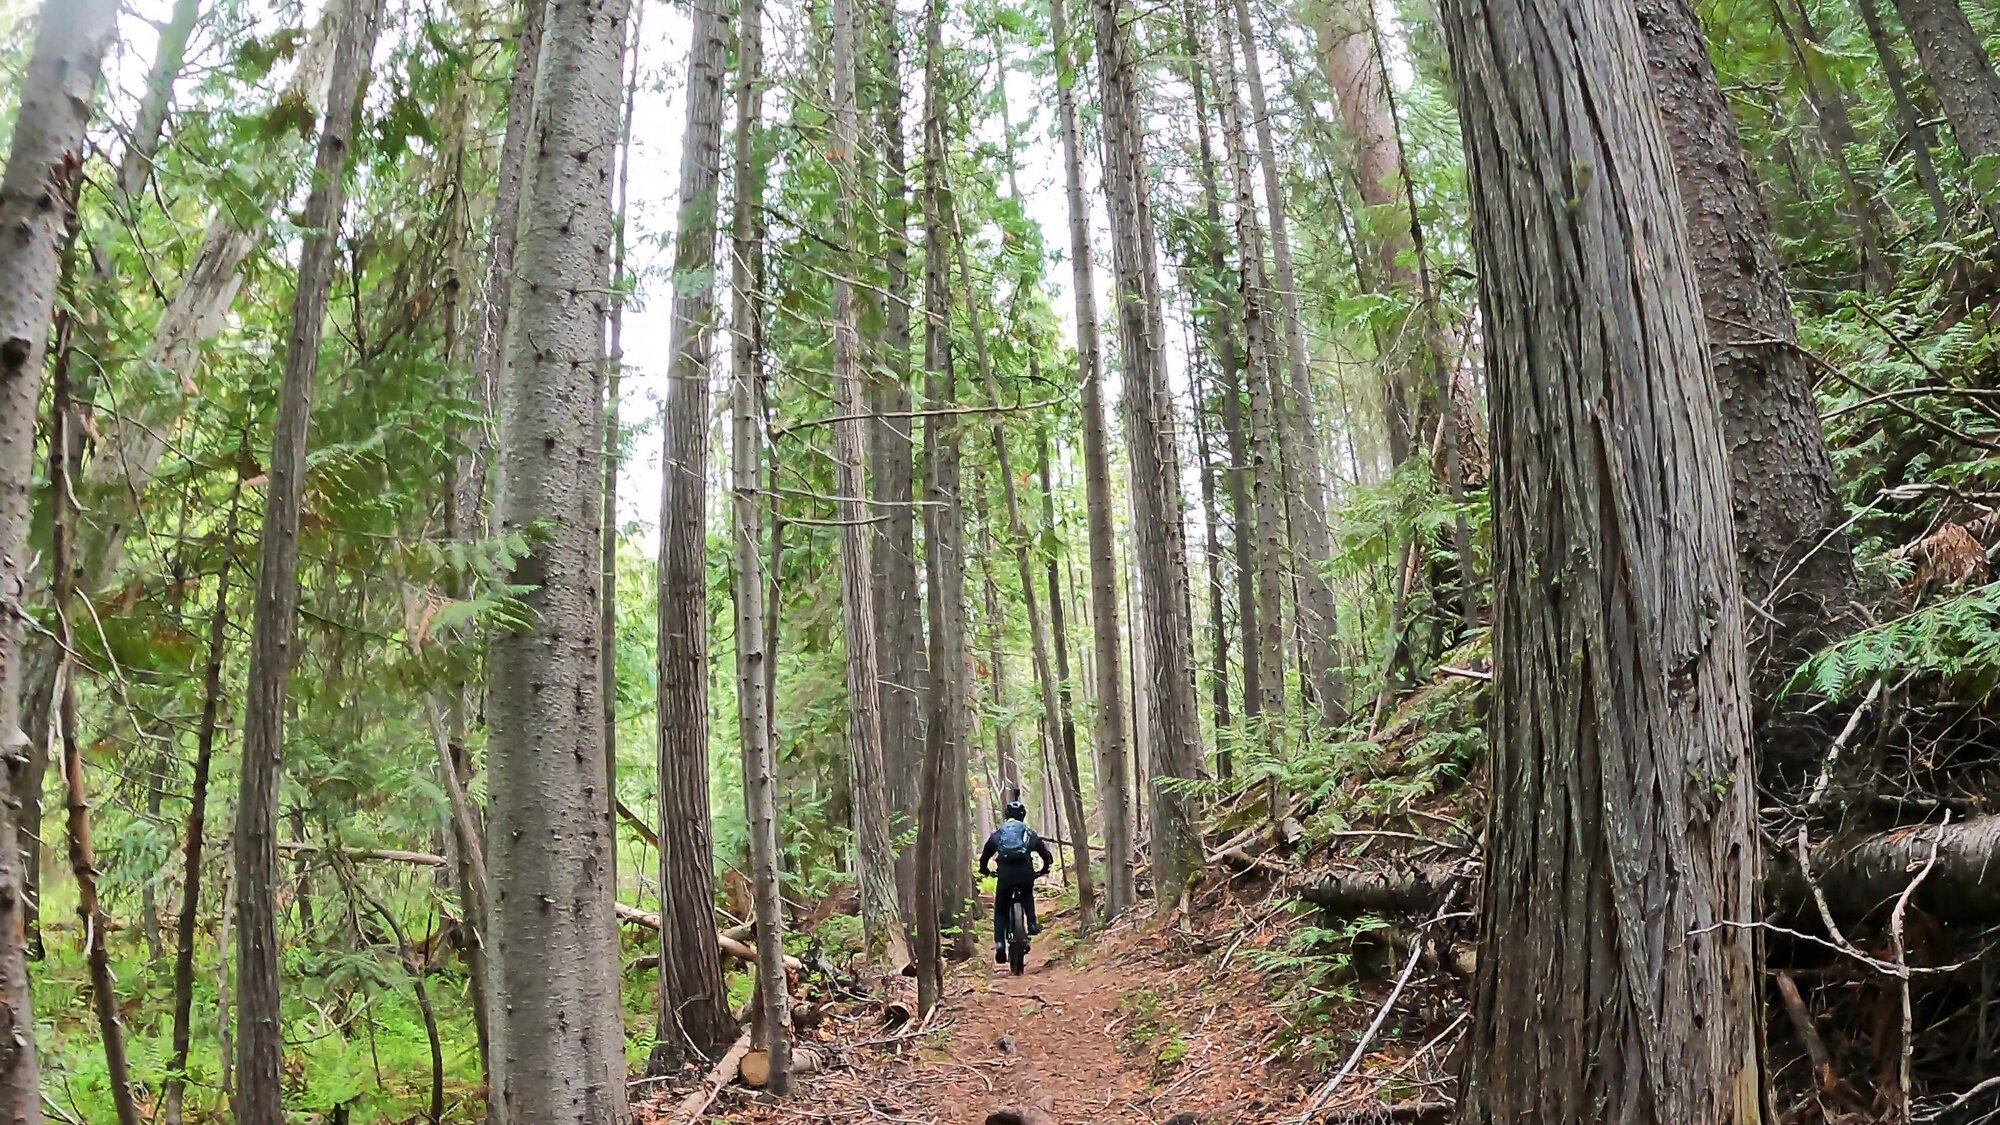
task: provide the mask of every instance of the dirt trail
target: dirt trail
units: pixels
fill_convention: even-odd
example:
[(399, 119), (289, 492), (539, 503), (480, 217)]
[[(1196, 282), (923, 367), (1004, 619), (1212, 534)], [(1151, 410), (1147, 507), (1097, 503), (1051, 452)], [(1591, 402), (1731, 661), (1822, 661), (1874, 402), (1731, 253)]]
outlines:
[[(1244, 1078), (1262, 1069), (1240, 1041), (1223, 1034), (1220, 1047), (1199, 1031), (1234, 1006), (1231, 996), (1202, 995), (1198, 975), (1167, 971), (1138, 951), (1077, 944), (1059, 925), (1051, 925), (1030, 953), (1026, 975), (1016, 977), (987, 958), (950, 967), (942, 1003), (925, 1030), (837, 1045), (840, 1064), (812, 1078), (781, 1106), (764, 1100), (717, 1105), (716, 1117), (735, 1123), (887, 1122), (893, 1125), (982, 1125), (990, 1111), (1007, 1106), (1037, 1106), (1062, 1124), (1165, 1122), (1177, 1113), (1248, 1109), (1239, 1098)], [(1163, 1063), (1154, 1029), (1171, 1024), (1193, 1032), (1174, 1057)], [(1233, 1112), (1228, 1120), (1251, 1120)]]

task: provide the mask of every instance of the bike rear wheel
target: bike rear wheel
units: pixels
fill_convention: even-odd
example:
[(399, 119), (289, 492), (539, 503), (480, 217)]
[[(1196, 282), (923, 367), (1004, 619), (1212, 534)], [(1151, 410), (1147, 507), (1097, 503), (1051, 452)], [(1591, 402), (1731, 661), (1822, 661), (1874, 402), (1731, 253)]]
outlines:
[(1008, 957), (1011, 970), (1014, 975), (1022, 975), (1025, 971), (1025, 961), (1029, 948), (1029, 938), (1025, 906), (1017, 901), (1010, 906), (1010, 935), (1008, 945)]

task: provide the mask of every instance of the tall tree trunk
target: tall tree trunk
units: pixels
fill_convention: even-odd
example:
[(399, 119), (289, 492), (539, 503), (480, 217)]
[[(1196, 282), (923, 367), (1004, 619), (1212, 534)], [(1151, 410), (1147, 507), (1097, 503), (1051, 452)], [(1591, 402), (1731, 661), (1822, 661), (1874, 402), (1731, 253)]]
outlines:
[[(1079, 835), (1088, 833), (1084, 818), (1073, 701), (1073, 684), (1064, 599), (1060, 579), (1060, 557), (1062, 549), (1055, 509), (1048, 433), (1044, 430), (1038, 437), (1038, 475), (1042, 492), (1043, 542), (1046, 548), (1045, 569), (1058, 703), (1061, 713), (1060, 759), (1064, 764), (1064, 784), (1075, 791), (1073, 812)], [(1031, 377), (1039, 382), (1039, 374), (1031, 358)], [(1082, 862), (1087, 866), (1087, 851)]]
[[(1373, 9), (1368, 0), (1337, 0), (1328, 4), (1317, 27), (1319, 55), (1351, 153), (1351, 163), (1358, 193), (1368, 209), (1379, 210), (1395, 206), (1401, 198), (1400, 143), (1378, 59)], [(1384, 365), (1382, 394), (1386, 438), (1391, 465), (1399, 465), (1412, 454), (1413, 432), (1418, 426), (1409, 374), (1398, 365)], [(1407, 232), (1391, 226), (1372, 238), (1377, 284), (1385, 293), (1415, 296), (1418, 287), (1415, 273), (1402, 261), (1410, 249)]]
[(980, 548), (983, 597), (983, 622), (986, 632), (989, 701), (994, 714), (991, 724), (997, 779), (1001, 788), (995, 799), (1002, 803), (1020, 798), (1025, 789), (1025, 776), (1019, 760), (1008, 702), (1007, 666), (1004, 633), (1005, 620), (992, 567), (993, 551), (991, 502), (977, 473), (972, 490), (984, 511), (980, 520)]
[(717, 1057), (736, 1037), (714, 942), (714, 895), (709, 793), (707, 466), (711, 324), (714, 313), (714, 254), (725, 74), (730, 42), (722, 0), (701, 0), (695, 6), (688, 67), (686, 127), (682, 147), (668, 381), (665, 410), (666, 448), (661, 520), (663, 545), (659, 567), (658, 632), (661, 944), (656, 1041), (649, 1070), (666, 1074), (690, 1060)]
[(1855, 0), (1855, 4), (1873, 46), (1895, 104), (1898, 124), (1906, 135), (1915, 171), (1929, 198), (1936, 223), (1941, 227), (1950, 220), (1950, 210), (1932, 155), (1936, 140), (1933, 128), (1911, 96), (1909, 78), (1898, 50), (1882, 24), (1879, 0)]
[(1289, 398), (1281, 404), (1277, 421), (1282, 458), (1301, 502), (1291, 506), (1288, 525), (1295, 554), (1294, 570), (1297, 589), (1296, 622), (1306, 675), (1306, 688), (1324, 721), (1337, 720), (1344, 707), (1345, 692), (1336, 668), (1333, 641), (1337, 612), (1334, 594), (1321, 569), (1333, 553), (1326, 518), (1328, 506), (1323, 467), (1319, 451), (1319, 415), (1314, 400), (1301, 297), (1293, 261), (1284, 193), (1248, 0), (1234, 0), (1245, 73), (1257, 139), (1282, 323)]
[[(841, 586), (845, 634), (856, 863), (862, 912), (871, 954), (886, 953), (892, 966), (908, 964), (910, 952), (895, 891), (893, 849), (889, 834), (889, 810), (879, 706), (880, 686), (863, 461), (867, 424), (863, 415), (856, 296), (849, 272), (841, 269), (834, 278), (833, 373), (835, 415), (834, 453), (839, 501)], [(831, 155), (838, 183), (833, 231), (838, 245), (852, 247), (860, 172), (856, 48), (857, 25), (856, 0), (836, 0), (833, 9), (833, 138)]]
[[(76, 552), (79, 591), (88, 597), (109, 586), (120, 561), (125, 537), (138, 524), (138, 500), (158, 470), (179, 413), (195, 396), (143, 399), (105, 418), (95, 453), (84, 466), (77, 482), (80, 501), (93, 518), (78, 529)], [(178, 288), (154, 328), (143, 359), (163, 384), (189, 383), (204, 342), (220, 331), (241, 281), (240, 268), (258, 241), (241, 217), (256, 208), (222, 208), (210, 222)], [(39, 828), (57, 655), (51, 645), (27, 645), (19, 707), (29, 744), (27, 765), (13, 774), (13, 792), (26, 824)], [(339, 14), (347, 2), (330, 3), (311, 36), (279, 102), (301, 101), (316, 112), (324, 103)], [(26, 919), (31, 944), (36, 940), (40, 841), (38, 830), (23, 833)]]
[(19, 90), (20, 99), (0, 192), (0, 276), (9, 280), (0, 290), (0, 586), (11, 605), (0, 617), (0, 746), (14, 800), (0, 801), (0, 1040), (15, 1045), (0, 1054), (0, 1122), (40, 1122), (41, 1104), (30, 990), (26, 967), (28, 936), (38, 901), (40, 795), (46, 761), (46, 720), (22, 732), (23, 684), (36, 694), (44, 692), (23, 656), (21, 593), (28, 588), (28, 529), (34, 474), (34, 431), (43, 383), (43, 363), (61, 272), (61, 251), (84, 155), (85, 130), (95, 104), (103, 57), (115, 32), (116, 4), (107, 0), (46, 4)]
[(240, 472), (232, 490), (222, 538), (222, 560), (217, 568), (215, 602), (207, 636), (202, 689), (203, 704), (196, 735), (196, 749), (184, 846), (182, 902), (177, 916), (170, 1057), (165, 1070), (161, 1099), (162, 1119), (167, 1125), (181, 1125), (188, 1058), (190, 1053), (195, 951), (202, 881), (207, 795), (222, 701), (222, 677), (230, 609), (230, 571), (235, 564), (242, 481)]
[(1963, 153), (1969, 159), (2000, 154), (2000, 79), (1978, 33), (1957, 0), (1896, 0), (1896, 7)]
[(1192, 639), (1186, 590), (1185, 543), (1178, 456), (1175, 448), (1173, 408), (1160, 348), (1164, 337), (1153, 227), (1145, 175), (1147, 166), (1131, 35), (1121, 15), (1124, 0), (1093, 0), (1105, 154), (1105, 185), (1113, 235), (1113, 251), (1132, 492), (1136, 509), (1139, 570), (1145, 582), (1149, 669), (1157, 703), (1151, 858), (1157, 899), (1162, 906), (1177, 904), (1201, 863), (1199, 834), (1192, 807), (1171, 782), (1198, 777), (1203, 757), (1194, 699)]
[(763, 300), (760, 285), (764, 175), (758, 144), (762, 103), (763, 0), (744, 0), (739, 10), (735, 94), (737, 117), (733, 151), (734, 189), (731, 240), (732, 344), (732, 526), (740, 746), (756, 940), (760, 1041), (770, 1063), (766, 1089), (779, 1097), (789, 1092), (792, 1029), (784, 953), (784, 923), (780, 877), (781, 851), (776, 807), (777, 775), (765, 673), (769, 662), (761, 534), (761, 405)]
[[(883, 50), (878, 127), (883, 139), (883, 253), (887, 283), (883, 304), (883, 369), (869, 384), (871, 411), (870, 470), (879, 521), (873, 556), (879, 651), (883, 660), (882, 715), (885, 759), (889, 770), (892, 837), (900, 838), (916, 821), (918, 774), (925, 755), (924, 730), (927, 668), (916, 555), (910, 371), (910, 289), (907, 220), (908, 173), (903, 124), (900, 32), (894, 0), (882, 0), (877, 7)], [(898, 856), (898, 878), (907, 905), (913, 902), (914, 856)]]
[(1775, 253), (1765, 212), (1696, 16), (1685, 0), (1640, 0), (1636, 8), (1647, 54), (1650, 87), (1675, 163), (1688, 236), (1687, 247), (1700, 288), (1729, 460), (1740, 587), (1745, 597), (1768, 611), (1748, 617), (1754, 692), (1762, 698), (1841, 621), (1851, 616), (1856, 582), (1845, 538), (1837, 529), (1844, 516), (1813, 392), (1815, 373), (1799, 348), (1791, 303)]
[[(991, 427), (991, 440), (1002, 489), (1007, 521), (1030, 635), (1031, 657), (1042, 707), (1042, 729), (1045, 764), (1053, 757), (1062, 797), (1063, 813), (1070, 825), (1070, 840), (1083, 929), (1093, 926), (1096, 915), (1096, 891), (1090, 863), (1090, 849), (1084, 822), (1080, 780), (1074, 754), (1065, 754), (1059, 742), (1064, 724), (1064, 711), (1059, 702), (1049, 651), (1049, 643), (1034, 579), (1029, 538), (1022, 513), (1010, 451), (1003, 426), (996, 420)], [(997, 408), (1003, 406), (987, 347), (963, 235), (953, 214), (953, 240), (975, 354), (989, 404)]]
[[(72, 323), (66, 313), (58, 333), (57, 357), (54, 364), (49, 447), (49, 479), (53, 505), (50, 573), (61, 656), (58, 677), (57, 736), (61, 747), (66, 798), (68, 856), (77, 891), (77, 912), (82, 928), (92, 1003), (99, 1030), (114, 1109), (120, 1125), (141, 1125), (134, 1097), (106, 935), (109, 923), (98, 892), (98, 872), (90, 828), (87, 782), (78, 731), (76, 631), (73, 627), (75, 570), (71, 558), (77, 513), (71, 481), (74, 464), (82, 448), (71, 390), (69, 333)], [(70, 271), (67, 260), (60, 269), (66, 276)], [(69, 196), (67, 211), (74, 208), (74, 196)]]
[[(1211, 703), (1214, 727), (1219, 741), (1228, 738), (1226, 732), (1232, 724), (1228, 683), (1229, 636), (1225, 618), (1226, 583), (1217, 527), (1218, 519), (1206, 402), (1208, 396), (1201, 380), (1196, 377), (1194, 414), (1205, 537), (1204, 561), (1207, 579), (1211, 643)], [(1233, 761), (1224, 741), (1216, 756), (1217, 775), (1225, 781), (1233, 776)]]
[(1128, 911), (1136, 902), (1130, 822), (1124, 814), (1131, 788), (1127, 763), (1125, 694), (1112, 526), (1114, 507), (1110, 479), (1110, 457), (1102, 388), (1102, 360), (1089, 229), (1090, 214), (1083, 192), (1076, 91), (1079, 62), (1071, 56), (1066, 0), (1050, 0), (1057, 86), (1058, 126), (1063, 150), (1082, 405), (1084, 467), (1095, 675), (1098, 687), (1097, 770), (1100, 806), (1106, 810), (1107, 919)]
[[(948, 921), (976, 914), (976, 898), (971, 882), (969, 841), (952, 838), (953, 827), (965, 824), (973, 729), (965, 587), (965, 538), (959, 420), (951, 413), (957, 397), (950, 335), (949, 242), (947, 219), (954, 205), (944, 170), (948, 155), (941, 0), (928, 0), (925, 11), (925, 69), (923, 174), (925, 374), (926, 422), (924, 444), (925, 478), (926, 595), (931, 621), (927, 754), (942, 754), (937, 798), (941, 803), (937, 873), (940, 917)], [(973, 943), (971, 931), (962, 925), (955, 954), (969, 954)]]
[(143, 191), (151, 176), (153, 163), (170, 112), (175, 84), (185, 64), (187, 46), (200, 15), (201, 0), (176, 0), (166, 24), (161, 27), (153, 65), (149, 73), (136, 120), (121, 157), (116, 184), (118, 196), (127, 200)]
[(598, 605), (604, 332), (613, 234), (609, 185), (616, 148), (627, 12), (625, 0), (577, 0), (548, 8), (521, 215), (498, 391), (500, 431), (496, 517), (503, 535), (548, 527), (513, 564), (509, 580), (526, 586), (527, 625), (495, 634), (488, 649), (489, 796), (494, 820), (508, 829), (490, 834), (492, 991), (507, 1000), (492, 1009), (493, 1097), (503, 1125), (606, 1125), (626, 1119), (626, 1099), (614, 905), (609, 860), (613, 829), (605, 798)]
[(1255, 511), (1255, 551), (1258, 634), (1256, 639), (1259, 665), (1264, 670), (1259, 697), (1245, 700), (1246, 714), (1263, 716), (1264, 730), (1283, 730), (1285, 669), (1282, 595), (1284, 583), (1281, 544), (1284, 528), (1280, 515), (1278, 428), (1268, 286), (1263, 272), (1266, 246), (1254, 196), (1229, 22), (1223, 19), (1216, 24), (1220, 37), (1219, 51), (1204, 53), (1216, 69), (1213, 77), (1235, 193), (1237, 239), (1242, 266), (1238, 305), (1245, 327), (1250, 408), (1248, 444)]
[(295, 657), (300, 522), (303, 510), (312, 402), (327, 305), (338, 264), (338, 240), (345, 204), (345, 177), (360, 88), (369, 65), (379, 25), (376, 0), (361, 0), (342, 14), (328, 97), (302, 226), (308, 233), (302, 244), (274, 424), (260, 544), (260, 567), (250, 646), (234, 846), (236, 872), (237, 1078), (235, 1117), (243, 1125), (283, 1125), (282, 1022), (276, 909), (278, 787), (282, 771), (287, 685)]
[[(1202, 303), (1218, 367), (1223, 423), (1230, 461), (1225, 475), (1230, 502), (1243, 673), (1244, 710), (1254, 715), (1259, 707), (1263, 671), (1259, 665), (1259, 626), (1255, 587), (1257, 568), (1257, 538), (1248, 485), (1249, 447), (1242, 416), (1241, 364), (1233, 325), (1241, 318), (1227, 263), (1218, 171), (1209, 129), (1208, 84), (1204, 71), (1206, 33), (1196, 0), (1182, 0), (1182, 18), (1186, 59), (1185, 77), (1193, 93), (1200, 176), (1207, 229), (1205, 243), (1209, 288)], [(1215, 656), (1218, 673), (1226, 670), (1226, 645), (1218, 631)], [(1219, 713), (1227, 709), (1226, 694), (1218, 697)], [(1228, 759), (1220, 759), (1225, 776), (1229, 771)]]
[(1743, 653), (1723, 435), (1709, 371), (1701, 310), (1666, 138), (1651, 103), (1639, 26), (1632, 8), (1604, 0), (1450, 0), (1444, 11), (1465, 135), (1493, 405), (1497, 647), (1491, 744), (1495, 764), (1479, 964), (1459, 1121), (1631, 1122), (1752, 1125), (1760, 1120), (1754, 935), (1713, 921), (1752, 917), (1757, 874)]
[(600, 541), (601, 577), (599, 616), (600, 670), (603, 677), (601, 701), (607, 786), (605, 796), (614, 827), (609, 877), (615, 894), (619, 885), (618, 839), (616, 828), (619, 820), (618, 769), (618, 552), (620, 543), (618, 478), (622, 467), (623, 436), (621, 420), (625, 294), (629, 279), (627, 271), (627, 234), (632, 125), (639, 82), (639, 52), (644, 12), (642, 0), (632, 0), (628, 40), (624, 51), (631, 63), (629, 77), (625, 78), (614, 196), (611, 304), (608, 317), (606, 358), (607, 376), (605, 403)]

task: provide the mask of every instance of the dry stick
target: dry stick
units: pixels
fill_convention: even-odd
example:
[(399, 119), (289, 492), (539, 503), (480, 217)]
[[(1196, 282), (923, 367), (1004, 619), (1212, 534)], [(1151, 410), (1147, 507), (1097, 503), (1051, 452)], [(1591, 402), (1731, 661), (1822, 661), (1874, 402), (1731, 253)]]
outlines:
[[(1899, 971), (1899, 986), (1901, 1006), (1901, 1033), (1899, 1071), (1900, 1102), (1898, 1111), (1900, 1120), (1906, 1124), (1911, 1120), (1910, 1101), (1913, 1049), (1912, 1000), (1904, 937), (1904, 921), (1907, 907), (1918, 886), (1926, 880), (1935, 866), (1938, 854), (1938, 840), (1934, 835), (1932, 846), (1924, 866), (1906, 886), (1896, 901), (1891, 917), (1891, 936), (1894, 959)], [(1950, 813), (1946, 812), (1945, 823), (1949, 823)]]
[(1806, 1047), (1814, 1072), (1815, 1100), (1819, 1094), (1831, 1091), (1833, 1073), (1831, 1057), (1806, 1008), (1796, 982), (1789, 973), (1780, 972), (1775, 977), (1787, 1015)]
[(744, 1057), (750, 1050), (751, 1036), (745, 1032), (707, 1075), (701, 1085), (679, 1104), (673, 1120), (688, 1125), (701, 1119), (722, 1088), (735, 1078)]
[(1402, 993), (1421, 959), (1422, 944), (1419, 940), (1412, 949), (1404, 968), (1391, 992), (1377, 1011), (1373, 1019), (1339, 1072), (1318, 1091), (1303, 1114), (1297, 1119), (1300, 1125), (1306, 1125), (1336, 1090), (1340, 1084), (1356, 1067)]
[(1815, 810), (1824, 806), (1828, 799), (1832, 776), (1844, 748), (1856, 731), (1863, 715), (1879, 696), (1883, 686), (1882, 681), (1878, 678), (1871, 684), (1870, 688), (1824, 756), (1820, 773), (1806, 803), (1808, 810)]

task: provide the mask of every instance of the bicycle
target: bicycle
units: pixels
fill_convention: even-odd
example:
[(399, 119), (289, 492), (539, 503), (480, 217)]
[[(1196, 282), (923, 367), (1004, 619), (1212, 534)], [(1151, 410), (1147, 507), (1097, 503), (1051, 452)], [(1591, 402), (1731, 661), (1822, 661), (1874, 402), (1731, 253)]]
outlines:
[(1011, 904), (1009, 915), (1009, 931), (1006, 946), (1009, 966), (1013, 975), (1019, 976), (1025, 973), (1026, 958), (1031, 946), (1025, 905), (1017, 900)]

